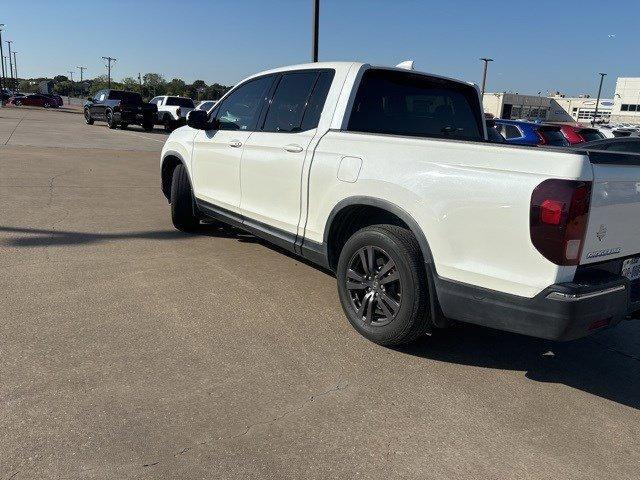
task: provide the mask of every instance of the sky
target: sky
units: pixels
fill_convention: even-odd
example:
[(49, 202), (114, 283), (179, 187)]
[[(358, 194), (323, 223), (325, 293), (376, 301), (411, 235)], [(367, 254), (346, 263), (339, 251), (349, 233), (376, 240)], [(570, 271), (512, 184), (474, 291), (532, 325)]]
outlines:
[[(612, 97), (617, 76), (640, 76), (638, 57), (640, 0), (620, 0), (614, 3), (591, 0), (532, 1), (330, 0), (321, 0), (319, 60), (357, 60), (379, 65), (394, 65), (408, 58), (415, 61), (416, 69), (480, 83), (483, 70), (479, 57), (492, 57), (487, 79), (487, 92), (504, 91), (535, 94), (558, 90), (569, 95), (597, 93), (600, 72), (607, 72), (602, 95)], [(75, 70), (74, 79), (79, 78), (78, 65), (86, 66), (86, 78), (107, 73), (101, 56), (117, 57), (112, 74), (117, 79), (148, 72), (159, 72), (168, 80), (178, 76), (188, 82), (195, 80), (232, 85), (248, 75), (277, 66), (309, 62), (311, 53), (311, 0), (158, 0), (154, 1), (94, 0), (1, 0), (0, 23), (4, 23), (3, 40), (14, 40), (19, 77), (53, 76)]]

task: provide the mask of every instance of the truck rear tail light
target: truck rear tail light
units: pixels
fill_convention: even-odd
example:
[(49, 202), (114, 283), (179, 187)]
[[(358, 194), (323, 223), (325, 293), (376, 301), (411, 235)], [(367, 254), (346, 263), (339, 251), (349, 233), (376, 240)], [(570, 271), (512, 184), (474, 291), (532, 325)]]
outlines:
[(587, 223), (591, 193), (591, 182), (553, 179), (543, 182), (535, 188), (532, 194), (530, 208), (530, 237), (535, 248), (547, 259), (558, 265), (577, 265), (580, 259)]
[(548, 142), (547, 141), (543, 134), (538, 130), (535, 131), (535, 132), (539, 140), (538, 145), (544, 145)]

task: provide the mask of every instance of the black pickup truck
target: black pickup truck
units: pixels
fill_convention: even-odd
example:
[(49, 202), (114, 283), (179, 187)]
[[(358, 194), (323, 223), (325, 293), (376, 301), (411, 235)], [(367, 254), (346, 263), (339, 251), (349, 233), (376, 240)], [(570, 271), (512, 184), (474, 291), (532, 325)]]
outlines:
[(88, 125), (92, 125), (96, 119), (104, 121), (108, 124), (109, 128), (113, 129), (119, 126), (124, 129), (130, 124), (134, 124), (142, 126), (147, 131), (153, 130), (155, 118), (157, 114), (157, 106), (153, 104), (145, 103), (139, 93), (127, 91), (108, 89), (99, 91), (84, 104), (84, 114), (85, 120)]

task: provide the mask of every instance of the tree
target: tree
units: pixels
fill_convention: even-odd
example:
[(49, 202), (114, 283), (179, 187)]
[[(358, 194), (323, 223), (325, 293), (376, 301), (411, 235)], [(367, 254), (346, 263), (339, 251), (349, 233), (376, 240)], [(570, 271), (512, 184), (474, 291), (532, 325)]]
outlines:
[(215, 83), (207, 88), (204, 97), (210, 100), (217, 100), (221, 98), (231, 87), (226, 86)]
[(146, 73), (143, 77), (143, 83), (145, 87), (147, 87), (149, 94), (154, 96), (158, 95), (162, 95), (166, 93), (166, 82), (164, 78), (161, 74), (155, 73)]
[(122, 83), (125, 90), (127, 90), (141, 93), (140, 90), (140, 86), (138, 80), (132, 77), (127, 77), (122, 80)]
[(67, 96), (71, 95), (74, 90), (74, 86), (73, 83), (67, 80), (68, 81), (59, 81), (55, 83), (54, 88), (54, 92), (58, 94), (63, 96)]
[(26, 93), (35, 92), (39, 89), (37, 83), (25, 80), (21, 80), (19, 84), (18, 88), (20, 92)]
[(62, 82), (69, 81), (69, 79), (67, 76), (63, 75), (58, 75), (53, 78), (54, 83), (55, 82)]
[(181, 79), (175, 78), (166, 84), (166, 88), (167, 94), (179, 96), (183, 96), (187, 94), (187, 88), (186, 83)]

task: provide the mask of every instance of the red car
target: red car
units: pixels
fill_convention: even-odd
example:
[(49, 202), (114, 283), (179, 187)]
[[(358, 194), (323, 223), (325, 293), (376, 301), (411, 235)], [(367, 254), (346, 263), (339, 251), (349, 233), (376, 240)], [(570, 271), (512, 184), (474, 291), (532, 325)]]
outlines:
[(39, 94), (32, 94), (25, 96), (15, 96), (10, 98), (8, 102), (9, 104), (19, 106), (38, 106), (46, 108), (54, 107), (58, 107), (58, 101), (47, 96)]
[(562, 134), (571, 145), (604, 139), (604, 135), (596, 129), (577, 125), (559, 124), (560, 130)]

